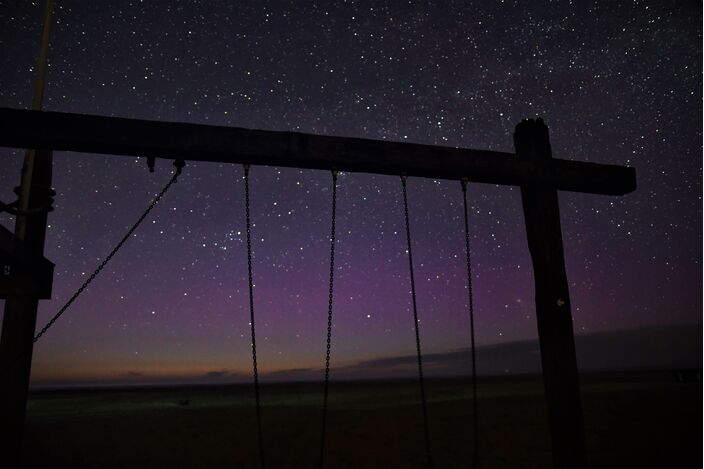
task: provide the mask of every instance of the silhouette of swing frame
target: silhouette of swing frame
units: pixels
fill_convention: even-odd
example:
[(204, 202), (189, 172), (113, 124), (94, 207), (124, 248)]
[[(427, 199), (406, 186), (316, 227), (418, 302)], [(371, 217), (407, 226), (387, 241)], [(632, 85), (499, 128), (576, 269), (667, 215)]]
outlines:
[[(532, 260), (535, 283), (536, 313), (554, 468), (586, 468), (586, 454), (570, 302), (564, 259), (557, 191), (561, 190), (608, 195), (624, 195), (636, 189), (635, 168), (556, 159), (552, 158), (548, 129), (541, 119), (527, 119), (517, 125), (514, 135), (515, 154), (510, 153), (353, 138), (109, 117), (0, 108), (0, 146), (38, 150), (29, 208), (43, 206), (50, 197), (52, 150), (68, 151), (156, 158), (386, 174), (519, 186), (521, 190), (528, 243)], [(0, 348), (0, 361), (24, 351), (26, 356), (12, 372), (2, 387), (0, 428), (3, 453), (18, 452), (24, 420), (38, 298), (19, 297), (7, 299)], [(27, 225), (26, 243), (39, 257), (43, 252), (46, 218), (45, 211)]]

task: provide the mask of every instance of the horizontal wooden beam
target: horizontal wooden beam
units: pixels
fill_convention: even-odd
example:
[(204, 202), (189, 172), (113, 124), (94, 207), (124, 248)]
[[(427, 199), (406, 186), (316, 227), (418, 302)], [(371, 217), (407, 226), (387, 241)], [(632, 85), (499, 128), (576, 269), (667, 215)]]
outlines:
[(125, 155), (201, 161), (345, 171), (458, 180), (465, 177), (474, 182), (518, 186), (536, 184), (550, 186), (563, 190), (600, 194), (621, 195), (636, 190), (635, 168), (555, 159), (540, 161), (522, 160), (509, 153), (376, 140), (193, 124), (142, 120), (77, 114), (0, 108), (0, 147), (47, 149), (103, 154)]

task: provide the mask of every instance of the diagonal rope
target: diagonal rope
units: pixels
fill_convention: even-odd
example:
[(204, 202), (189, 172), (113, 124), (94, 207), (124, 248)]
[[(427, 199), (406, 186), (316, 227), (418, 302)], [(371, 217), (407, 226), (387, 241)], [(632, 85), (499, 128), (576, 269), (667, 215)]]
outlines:
[(329, 287), (327, 325), (327, 336), (325, 366), (324, 391), (322, 415), (322, 425), (319, 460), (319, 466), (321, 469), (324, 465), (324, 454), (326, 431), (326, 427), (328, 404), (328, 395), (330, 367), (331, 339), (331, 335), (333, 308), (334, 259), (335, 255), (335, 234), (336, 212), (337, 186), (337, 180), (338, 172), (333, 170), (332, 175), (332, 209), (331, 224), (330, 247), (330, 256)]
[(178, 160), (174, 163), (176, 170), (170, 180), (157, 196), (152, 201), (145, 211), (131, 227), (119, 242), (88, 278), (64, 305), (35, 336), (33, 340), (36, 343), (83, 292), (114, 256), (121, 248), (170, 188), (177, 180), (182, 171), (184, 164), (183, 160)]
[(257, 432), (260, 467), (265, 468), (264, 457), (260, 396), (260, 390), (257, 361), (256, 340), (254, 310), (253, 287), (252, 262), (251, 231), (250, 204), (249, 175), (249, 165), (245, 164), (244, 167), (245, 189), (246, 234), (248, 273), (249, 305), (250, 311), (250, 322), (252, 349), (252, 357), (255, 398), (257, 425)]
[[(89, 277), (69, 299), (47, 323), (33, 338), (33, 343), (37, 342), (53, 325), (65, 312), (85, 290), (125, 243), (163, 197), (166, 193), (176, 181), (186, 163), (182, 160), (176, 160), (174, 163), (176, 170), (169, 181), (153, 200), (144, 212), (107, 256)], [(0, 372), (0, 376), (4, 376), (6, 372), (14, 366), (17, 361), (21, 359), (22, 354), (18, 354), (13, 359), (9, 360)]]
[(472, 281), (470, 241), (468, 216), (467, 187), (468, 180), (464, 177), (461, 181), (463, 196), (465, 239), (467, 274), (468, 298), (468, 306), (470, 321), (471, 351), (472, 371), (473, 414), (473, 438), (474, 450), (472, 460), (472, 467), (476, 469), (478, 467), (479, 453), (478, 410), (477, 395), (476, 360), (474, 317), (474, 311)]
[(433, 466), (429, 435), (429, 430), (425, 384), (423, 372), (421, 347), (419, 331), (419, 324), (417, 312), (416, 291), (415, 287), (412, 254), (409, 214), (407, 196), (407, 176), (401, 176), (403, 191), (404, 210), (407, 242), (412, 299), (414, 323), (419, 381), (421, 397), (421, 402), (423, 418), (424, 439), (426, 458), (426, 466), (431, 467)]

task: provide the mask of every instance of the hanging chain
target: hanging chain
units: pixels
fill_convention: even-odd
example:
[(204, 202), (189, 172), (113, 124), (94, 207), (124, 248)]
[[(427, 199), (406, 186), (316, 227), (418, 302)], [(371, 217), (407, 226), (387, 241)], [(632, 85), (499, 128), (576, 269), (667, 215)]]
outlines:
[(174, 183), (177, 182), (178, 177), (186, 163), (182, 160), (176, 160), (174, 163), (176, 170), (170, 180), (157, 196), (152, 201), (145, 211), (108, 255), (81, 286), (56, 314), (51, 319), (36, 335), (32, 341), (36, 343), (59, 318), (83, 292), (119, 250), (148, 215)]
[(324, 464), (324, 453), (326, 430), (326, 426), (328, 403), (328, 397), (330, 366), (331, 338), (333, 307), (334, 260), (335, 255), (336, 209), (337, 185), (338, 171), (332, 170), (332, 211), (331, 224), (330, 247), (330, 254), (328, 304), (327, 327), (326, 355), (325, 362), (324, 391), (322, 415), (322, 427), (320, 449), (319, 460), (321, 469)]
[(251, 230), (250, 205), (249, 178), (249, 164), (244, 164), (245, 191), (246, 233), (248, 273), (249, 303), (250, 311), (250, 322), (252, 349), (252, 357), (255, 398), (257, 425), (257, 431), (260, 466), (264, 469), (264, 453), (263, 446), (261, 413), (260, 392), (257, 361), (256, 340), (254, 312), (253, 286), (252, 263)]
[(468, 215), (467, 190), (468, 178), (462, 178), (461, 185), (463, 194), (464, 210), (465, 244), (466, 252), (468, 297), (468, 306), (470, 321), (471, 351), (472, 371), (473, 414), (473, 437), (474, 449), (472, 461), (473, 461), (472, 467), (476, 469), (478, 467), (479, 449), (478, 414), (477, 391), (476, 362), (474, 315), (472, 280), (470, 241)]
[(412, 254), (409, 214), (407, 196), (407, 178), (404, 174), (401, 178), (403, 189), (404, 210), (407, 242), (412, 299), (417, 358), (419, 380), (423, 418), (424, 440), (426, 456), (426, 467), (432, 467), (433, 465), (430, 445), (429, 430), (425, 384), (423, 372), (421, 347), (419, 331), (419, 324), (417, 312), (417, 306)]

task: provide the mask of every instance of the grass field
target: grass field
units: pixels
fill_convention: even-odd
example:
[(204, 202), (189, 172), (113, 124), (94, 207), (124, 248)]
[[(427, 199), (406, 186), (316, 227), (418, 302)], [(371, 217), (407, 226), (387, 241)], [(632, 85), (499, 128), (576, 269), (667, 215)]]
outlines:
[[(33, 393), (29, 402), (23, 455), (28, 468), (207, 468), (258, 467), (252, 387), (240, 386), (44, 391)], [(590, 468), (699, 468), (702, 464), (702, 383), (678, 383), (667, 373), (583, 375), (582, 393)], [(332, 382), (331, 388), (326, 460), (329, 467), (419, 468), (424, 454), (417, 382), (396, 382)], [(542, 468), (550, 466), (550, 445), (541, 377), (481, 378), (480, 383), (480, 458), (482, 468)], [(313, 383), (263, 385), (262, 395), (265, 456), (267, 468), (308, 468), (316, 466), (320, 430), (322, 385)], [(451, 379), (428, 382), (431, 443), (437, 468), (469, 467), (471, 455), (471, 389), (467, 380)]]

